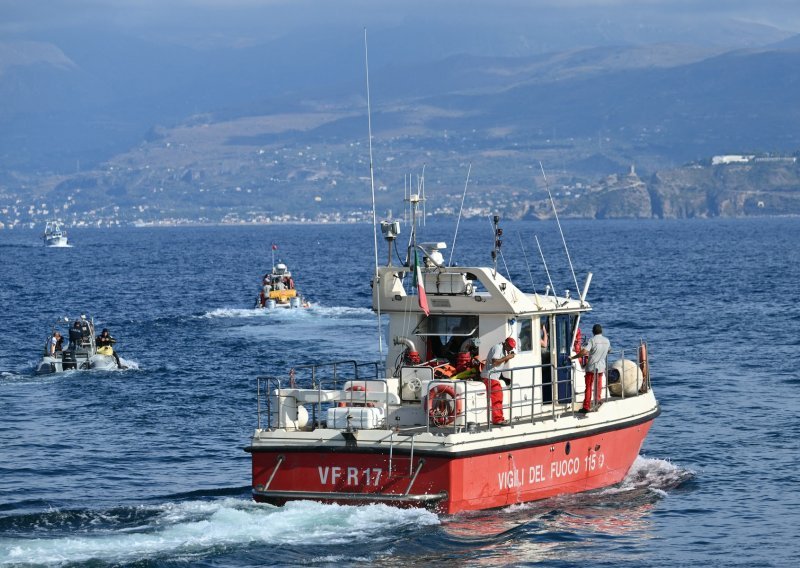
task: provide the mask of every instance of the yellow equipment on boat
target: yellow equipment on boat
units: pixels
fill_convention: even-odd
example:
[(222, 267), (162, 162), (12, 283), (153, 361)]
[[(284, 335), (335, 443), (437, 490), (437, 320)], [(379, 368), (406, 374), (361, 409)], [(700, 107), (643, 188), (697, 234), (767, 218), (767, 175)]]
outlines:
[(294, 289), (287, 289), (285, 290), (274, 290), (269, 292), (269, 298), (275, 300), (279, 303), (286, 303), (289, 299), (297, 296), (297, 291)]

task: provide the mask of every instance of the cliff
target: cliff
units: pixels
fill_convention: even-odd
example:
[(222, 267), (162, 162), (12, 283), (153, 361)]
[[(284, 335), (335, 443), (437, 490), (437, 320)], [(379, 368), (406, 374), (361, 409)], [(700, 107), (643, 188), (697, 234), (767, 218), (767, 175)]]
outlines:
[[(683, 218), (732, 217), (756, 215), (800, 215), (800, 168), (794, 158), (756, 158), (745, 164), (702, 165), (698, 164), (655, 173), (645, 182), (633, 172), (624, 176), (610, 176), (596, 185), (586, 188), (562, 188), (554, 197), (560, 215), (567, 218)], [(542, 219), (552, 217), (552, 209), (547, 199), (527, 202), (519, 217)]]

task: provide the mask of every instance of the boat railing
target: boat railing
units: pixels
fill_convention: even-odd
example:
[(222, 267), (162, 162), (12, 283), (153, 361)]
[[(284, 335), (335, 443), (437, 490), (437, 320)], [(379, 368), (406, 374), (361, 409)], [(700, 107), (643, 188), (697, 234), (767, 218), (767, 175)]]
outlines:
[[(353, 406), (365, 403), (362, 399), (369, 385), (379, 384), (388, 409), (389, 397), (388, 385), (382, 377), (383, 363), (379, 361), (369, 362), (359, 362), (352, 359), (318, 364), (298, 365), (289, 370), (288, 376), (281, 377), (271, 376), (257, 376), (257, 387), (258, 429), (262, 428), (262, 409), (266, 409), (266, 428), (273, 428), (273, 394), (277, 393), (279, 404), (283, 387), (316, 390), (318, 395), (310, 406), (311, 410), (310, 423), (311, 428), (316, 428), (329, 407), (340, 402)], [(348, 399), (334, 402), (327, 400), (322, 391), (334, 391), (344, 389), (348, 392)], [(363, 381), (364, 385), (358, 385)]]
[[(558, 369), (572, 369), (571, 365), (560, 367), (550, 364), (538, 364), (507, 369), (502, 375), (510, 379), (511, 385), (505, 386), (501, 381), (501, 392), (508, 393), (508, 397), (504, 396), (503, 412), (508, 421), (518, 421), (523, 418), (528, 418), (532, 422), (548, 417), (555, 420), (565, 407), (571, 406), (574, 399), (573, 393), (567, 401), (557, 398), (559, 383), (573, 385), (573, 377), (558, 381)], [(428, 432), (433, 428), (451, 428), (456, 432), (463, 430), (471, 431), (478, 424), (474, 425), (462, 417), (482, 415), (481, 423), (486, 424), (490, 430), (494, 425), (492, 424), (491, 383), (485, 387), (486, 391), (485, 403), (476, 405), (471, 403), (468, 391), (461, 392), (454, 388), (454, 406), (461, 410), (455, 418), (446, 424), (436, 424), (433, 420), (428, 420)], [(533, 378), (537, 369), (549, 368), (556, 380), (546, 384), (536, 384)], [(452, 379), (439, 379), (430, 382), (427, 388), (430, 393), (439, 386), (453, 386)], [(549, 387), (555, 395), (552, 404), (543, 404), (543, 392), (545, 387)], [(530, 379), (530, 386), (523, 386), (518, 383), (524, 380), (526, 374)], [(526, 398), (523, 393), (529, 392), (530, 396)], [(430, 412), (430, 408), (426, 407), (426, 413)], [(537, 404), (542, 408), (537, 411)]]
[(368, 362), (359, 362), (355, 360), (342, 360), (338, 361), (295, 366), (289, 372), (290, 383), (295, 382), (304, 386), (309, 385), (313, 388), (322, 383), (329, 384), (329, 388), (338, 389), (342, 383), (352, 380), (379, 379), (384, 364), (380, 361)]
[[(578, 378), (584, 376), (582, 369), (578, 369), (571, 363), (561, 366), (551, 363), (514, 367), (503, 371), (503, 376), (510, 378), (510, 385), (503, 385), (501, 380), (501, 389), (504, 394), (503, 414), (505, 418), (511, 422), (526, 420), (533, 422), (547, 418), (556, 420), (566, 411), (573, 411), (577, 402), (576, 389)], [(433, 428), (451, 428), (457, 432), (463, 430), (471, 431), (472, 426), (466, 418), (478, 414), (483, 415), (485, 422), (489, 429), (493, 427), (491, 417), (491, 385), (487, 385), (485, 403), (479, 405), (471, 404), (468, 390), (453, 389), (453, 404), (455, 409), (460, 409), (457, 415), (445, 423), (428, 420), (428, 432)], [(601, 403), (611, 399), (622, 399), (643, 394), (651, 388), (646, 343), (642, 341), (636, 352), (636, 364), (642, 375), (641, 387), (633, 395), (625, 394), (625, 388), (621, 388), (619, 396), (612, 396), (609, 390), (609, 372), (612, 360), (625, 360), (626, 349), (611, 350), (606, 359), (606, 371), (600, 396), (593, 396), (592, 400)], [(537, 369), (550, 369), (550, 376), (554, 379), (549, 383), (537, 383), (533, 379)], [(452, 379), (437, 379), (427, 384), (429, 394), (440, 386), (454, 385)], [(551, 389), (549, 400), (545, 402), (544, 393), (545, 388)], [(568, 371), (568, 378), (559, 379), (559, 371)], [(561, 396), (562, 387), (569, 392), (568, 396)], [(426, 414), (430, 412), (430, 401), (425, 406)], [(530, 393), (530, 397), (525, 397), (525, 393)], [(523, 386), (518, 383), (531, 383)], [(596, 381), (592, 387), (598, 386)]]
[[(288, 377), (257, 376), (258, 428), (262, 428), (262, 409), (266, 407), (268, 428), (273, 428), (273, 404), (279, 403), (283, 386), (305, 391), (306, 402), (311, 411), (309, 427), (313, 429), (321, 425), (328, 409), (336, 404), (351, 407), (382, 405), (386, 418), (397, 395), (389, 392), (389, 384), (383, 376), (383, 364), (379, 361), (363, 363), (351, 359), (329, 363), (297, 366), (290, 370)], [(503, 414), (511, 422), (548, 419), (557, 420), (567, 412), (576, 411), (578, 383), (584, 376), (584, 370), (571, 361), (564, 365), (549, 363), (515, 367), (503, 371), (503, 375), (510, 379), (510, 385), (500, 385), (504, 396)], [(470, 430), (473, 426), (468, 418), (481, 416), (474, 424), (486, 424), (491, 430), (491, 384), (486, 387), (485, 402), (476, 403), (470, 396), (475, 389), (453, 387), (461, 382), (446, 378), (427, 381), (427, 394), (436, 391), (439, 386), (452, 387), (446, 391), (452, 395), (453, 412), (444, 422), (431, 419), (427, 420), (427, 429), (451, 428), (455, 431)], [(612, 360), (623, 360), (632, 351), (623, 349), (610, 351), (607, 356), (602, 391), (591, 398), (596, 402), (628, 398), (647, 392), (651, 387), (646, 345), (642, 340), (636, 352), (635, 362), (641, 375), (641, 385), (634, 394), (628, 394), (621, 387), (619, 395), (612, 396), (609, 390), (609, 372)], [(552, 380), (547, 384), (533, 379), (546, 368)], [(422, 401), (426, 416), (432, 417), (430, 395)], [(549, 396), (545, 398), (545, 389), (549, 389)], [(341, 391), (331, 395), (329, 391)]]

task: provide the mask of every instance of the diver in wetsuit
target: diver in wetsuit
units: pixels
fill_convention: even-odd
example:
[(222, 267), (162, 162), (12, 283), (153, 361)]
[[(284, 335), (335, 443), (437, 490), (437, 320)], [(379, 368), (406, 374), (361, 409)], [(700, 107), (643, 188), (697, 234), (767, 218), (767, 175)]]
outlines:
[(96, 339), (96, 345), (98, 350), (103, 347), (109, 347), (111, 350), (111, 354), (114, 358), (117, 364), (118, 368), (124, 368), (117, 353), (113, 349), (113, 344), (116, 343), (116, 339), (111, 336), (108, 329), (104, 328), (101, 333)]

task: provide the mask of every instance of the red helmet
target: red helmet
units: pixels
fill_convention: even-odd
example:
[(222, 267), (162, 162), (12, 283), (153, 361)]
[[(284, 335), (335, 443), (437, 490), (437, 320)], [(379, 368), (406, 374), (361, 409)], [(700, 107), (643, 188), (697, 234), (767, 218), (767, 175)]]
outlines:
[(510, 349), (515, 349), (517, 345), (515, 339), (512, 337), (508, 337), (505, 341), (505, 345)]

